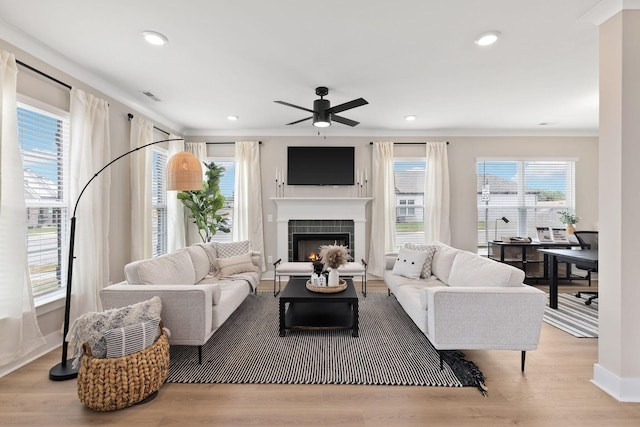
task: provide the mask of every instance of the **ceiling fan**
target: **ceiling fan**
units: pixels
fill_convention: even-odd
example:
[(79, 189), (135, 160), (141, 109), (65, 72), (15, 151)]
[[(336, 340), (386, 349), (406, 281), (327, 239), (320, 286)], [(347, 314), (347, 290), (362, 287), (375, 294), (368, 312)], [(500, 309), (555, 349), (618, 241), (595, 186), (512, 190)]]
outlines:
[(313, 114), (312, 116), (286, 124), (293, 125), (313, 118), (313, 125), (317, 127), (326, 127), (330, 126), (332, 120), (336, 122), (350, 126), (357, 126), (359, 122), (336, 115), (341, 112), (368, 104), (366, 100), (361, 98), (356, 99), (330, 108), (330, 101), (324, 98), (329, 92), (328, 87), (316, 87), (315, 93), (321, 98), (314, 100), (313, 110), (282, 101), (273, 101), (280, 104), (307, 111)]

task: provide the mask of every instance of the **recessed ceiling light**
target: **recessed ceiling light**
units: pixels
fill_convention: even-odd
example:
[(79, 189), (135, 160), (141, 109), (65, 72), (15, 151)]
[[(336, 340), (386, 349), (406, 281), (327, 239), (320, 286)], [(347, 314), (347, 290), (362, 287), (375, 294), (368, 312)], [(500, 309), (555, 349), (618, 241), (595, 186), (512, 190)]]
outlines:
[(476, 38), (475, 43), (476, 44), (480, 46), (488, 46), (495, 43), (498, 39), (500, 35), (500, 32), (496, 31), (490, 31), (482, 34)]
[(412, 121), (416, 120), (417, 116), (415, 115), (407, 115), (406, 117), (405, 115), (405, 120), (408, 121)]
[(229, 121), (236, 121), (240, 118), (236, 115), (231, 115), (227, 116), (227, 118)]
[(160, 33), (153, 31), (143, 31), (143, 36), (146, 41), (151, 44), (156, 46), (160, 46), (164, 45), (169, 42), (168, 41), (167, 37)]

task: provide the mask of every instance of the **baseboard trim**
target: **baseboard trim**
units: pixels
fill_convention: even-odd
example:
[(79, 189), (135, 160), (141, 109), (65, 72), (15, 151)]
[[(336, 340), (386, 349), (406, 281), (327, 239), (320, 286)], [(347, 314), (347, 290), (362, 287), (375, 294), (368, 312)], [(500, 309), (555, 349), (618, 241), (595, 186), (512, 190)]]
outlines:
[(62, 345), (62, 335), (60, 331), (56, 331), (44, 337), (45, 339), (45, 344), (37, 349), (18, 360), (4, 366), (0, 367), (0, 378), (26, 365), (48, 353)]
[(640, 402), (640, 378), (621, 378), (611, 372), (598, 364), (594, 364), (594, 377), (591, 382), (604, 391), (616, 399), (621, 402)]

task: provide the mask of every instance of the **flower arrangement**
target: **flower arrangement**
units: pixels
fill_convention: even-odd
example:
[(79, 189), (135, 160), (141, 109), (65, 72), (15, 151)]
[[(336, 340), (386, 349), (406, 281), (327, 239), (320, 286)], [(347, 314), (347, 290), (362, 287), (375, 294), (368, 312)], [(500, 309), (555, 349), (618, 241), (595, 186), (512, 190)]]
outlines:
[(321, 260), (325, 267), (328, 267), (332, 269), (336, 269), (341, 266), (345, 264), (349, 261), (350, 257), (349, 252), (347, 247), (340, 245), (324, 245), (320, 247), (320, 254)]
[(561, 222), (564, 224), (569, 224), (573, 225), (578, 223), (580, 221), (580, 217), (577, 216), (570, 213), (570, 212), (566, 210), (558, 213), (559, 214), (561, 218)]

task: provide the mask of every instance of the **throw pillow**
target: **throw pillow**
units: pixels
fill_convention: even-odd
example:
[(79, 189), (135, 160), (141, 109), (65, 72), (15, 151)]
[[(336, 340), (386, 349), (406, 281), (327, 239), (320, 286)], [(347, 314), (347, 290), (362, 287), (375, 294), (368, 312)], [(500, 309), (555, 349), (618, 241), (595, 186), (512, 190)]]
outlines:
[(115, 329), (108, 330), (104, 335), (106, 341), (108, 358), (122, 357), (142, 350), (152, 345), (160, 334), (159, 325), (160, 321), (159, 317), (151, 320)]
[(252, 262), (250, 253), (245, 253), (245, 254), (229, 257), (217, 259), (217, 267), (218, 275), (223, 277), (246, 272), (253, 272), (257, 271), (257, 267)]
[(392, 271), (393, 274), (415, 279), (419, 279), (424, 264), (427, 256), (427, 252), (411, 250), (403, 246), (399, 251), (397, 258)]
[(216, 259), (217, 257), (216, 242), (210, 242), (206, 243), (198, 243), (205, 251), (207, 255), (209, 262), (209, 272), (208, 276), (214, 276), (216, 272)]
[(251, 251), (251, 243), (248, 239), (243, 241), (235, 242), (217, 242), (216, 246), (217, 258), (226, 258), (240, 255), (248, 253)]
[(432, 245), (408, 243), (404, 245), (407, 248), (413, 250), (423, 251), (427, 253), (427, 257), (423, 266), (420, 276), (422, 278), (430, 278), (432, 274), (431, 270), (433, 258), (435, 253), (438, 246)]
[(148, 300), (120, 308), (116, 308), (102, 312), (97, 312), (87, 313), (77, 318), (71, 325), (68, 333), (66, 339), (73, 350), (73, 358), (74, 356), (73, 368), (77, 367), (82, 353), (82, 345), (86, 342), (90, 345), (93, 356), (97, 358), (105, 358), (107, 353), (106, 342), (104, 338), (104, 333), (109, 330), (161, 317), (162, 303), (161, 299), (156, 296)]

